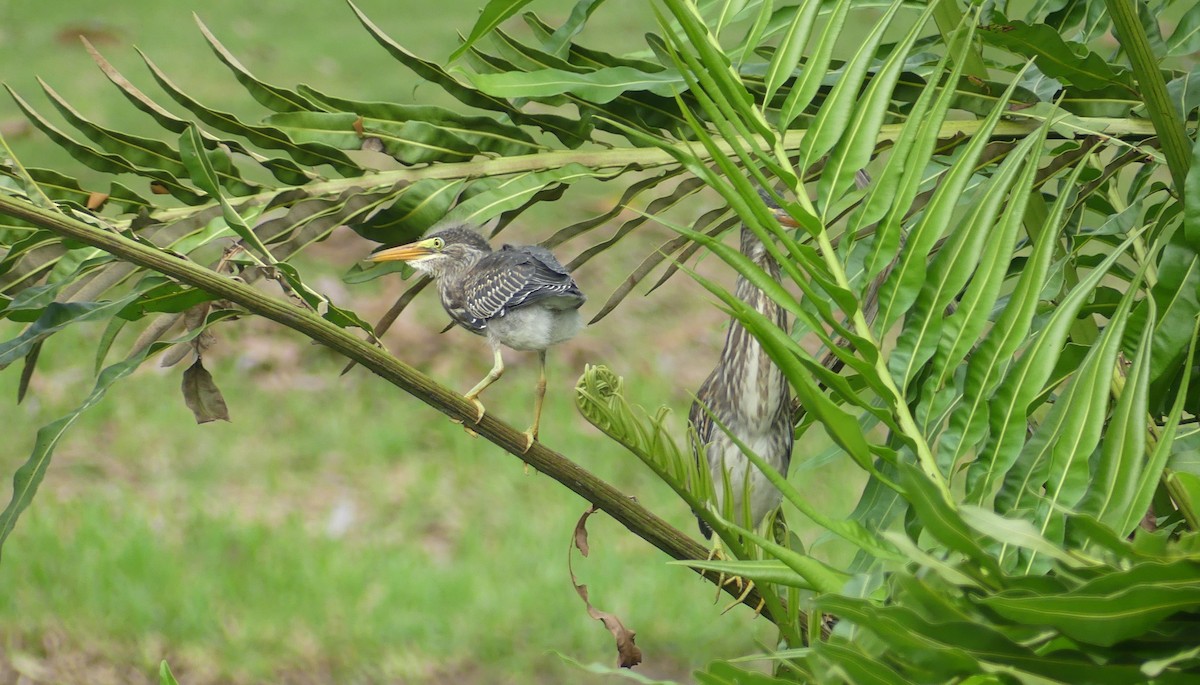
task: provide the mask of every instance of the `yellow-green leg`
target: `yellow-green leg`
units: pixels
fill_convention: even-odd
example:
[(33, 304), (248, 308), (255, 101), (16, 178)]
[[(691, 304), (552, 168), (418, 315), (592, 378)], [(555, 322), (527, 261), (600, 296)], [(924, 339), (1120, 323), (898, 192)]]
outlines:
[(539, 378), (535, 390), (535, 394), (534, 417), (532, 426), (525, 432), (527, 439), (527, 444), (524, 451), (527, 452), (536, 440), (538, 436), (542, 411), (547, 384), (546, 371), (546, 350), (539, 350)]
[(480, 422), (485, 414), (485, 406), (478, 400), (478, 396), (488, 387), (502, 376), (504, 371), (504, 366), (500, 345), (493, 345), (494, 359), (494, 365), (485, 378), (481, 380), (478, 384), (465, 394), (465, 398), (476, 406), (478, 413), (475, 423)]

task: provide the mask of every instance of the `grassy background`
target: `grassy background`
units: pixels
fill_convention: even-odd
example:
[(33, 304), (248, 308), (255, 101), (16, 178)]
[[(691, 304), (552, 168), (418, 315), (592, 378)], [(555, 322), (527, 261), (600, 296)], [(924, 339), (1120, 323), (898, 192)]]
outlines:
[[(615, 650), (602, 626), (587, 617), (567, 578), (566, 553), (571, 531), (586, 503), (545, 477), (523, 474), (521, 464), (362, 370), (339, 378), (341, 360), (261, 321), (225, 326), (206, 361), (228, 399), (234, 422), (196, 426), (178, 393), (180, 369), (148, 365), (82, 418), (60, 446), (40, 492), (8, 541), (0, 571), (0, 681), (147, 682), (165, 657), (185, 685), (214, 682), (597, 683), (556, 656), (610, 663)], [(196, 99), (253, 120), (263, 114), (208, 51), (185, 3), (126, 0), (101, 6), (93, 3), (13, 0), (0, 7), (0, 59), (6, 82), (49, 115), (34, 76), (40, 75), (91, 118), (119, 128), (154, 132), (96, 70), (75, 37), (83, 32), (133, 81), (164, 103), (131, 46), (138, 45)], [(722, 339), (722, 316), (696, 286), (678, 277), (651, 297), (631, 299), (620, 311), (551, 354), (551, 385), (541, 438), (685, 529), (695, 530), (691, 515), (634, 458), (611, 445), (574, 412), (570, 390), (584, 363), (606, 363), (631, 380), (631, 393), (648, 408), (666, 404), (685, 417), (690, 393), (708, 373)], [(593, 555), (576, 566), (597, 605), (624, 618), (646, 654), (643, 674), (682, 678), (712, 658), (739, 656), (775, 639), (770, 626), (741, 607), (722, 617), (711, 587), (602, 516), (591, 522)], [(407, 102), (444, 101), (431, 87), (420, 87), (365, 33), (342, 2), (210, 2), (201, 10), (206, 24), (262, 79), (288, 85), (302, 82), (343, 96)], [(82, 327), (48, 343), (25, 404), (15, 404), (16, 367), (0, 376), (0, 411), (6, 428), (0, 474), (13, 473), (31, 450), (36, 429), (75, 406), (90, 389), (93, 350), (100, 327)], [(454, 387), (469, 388), (491, 365), (485, 344), (459, 330), (437, 337), (446, 316), (426, 298), (403, 316), (385, 342), (393, 352)], [(477, 2), (442, 0), (434, 11), (401, 9), (411, 3), (363, 0), (358, 4), (393, 37), (423, 56), (443, 59), (474, 20)], [(372, 246), (343, 232), (306, 255), (306, 272), (337, 301), (373, 320), (390, 304), (397, 281), (346, 287), (337, 277)], [(590, 296), (589, 318), (641, 256), (668, 234), (649, 225), (616, 253), (576, 274)], [(510, 353), (510, 373), (485, 396), (490, 409), (520, 425), (529, 419), (535, 370), (532, 355)], [(0, 100), (0, 128), (26, 164), (78, 172), (79, 165), (25, 125), (15, 105)], [(613, 204), (618, 191), (598, 185), (526, 220), (511, 238), (535, 238)], [(592, 43), (634, 49), (650, 24), (645, 10), (614, 2), (595, 15)], [(802, 467), (793, 475), (827, 511), (848, 511), (859, 486), (842, 466)], [(801, 442), (795, 460), (802, 463), (826, 447), (815, 437)], [(566, 15), (554, 2), (534, 6), (552, 24)], [(700, 268), (728, 283), (729, 275), (712, 259)], [(587, 245), (565, 246), (568, 257)]]

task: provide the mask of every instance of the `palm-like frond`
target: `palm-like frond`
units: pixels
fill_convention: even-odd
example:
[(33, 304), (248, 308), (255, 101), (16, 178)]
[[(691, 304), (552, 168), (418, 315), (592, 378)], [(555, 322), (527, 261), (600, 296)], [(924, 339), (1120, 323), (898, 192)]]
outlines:
[[(441, 219), (506, 224), (532, 206), (568, 196), (579, 181), (604, 180), (623, 189), (618, 204), (590, 219), (546, 232), (543, 243), (573, 250), (572, 267), (611, 256), (648, 221), (660, 221), (680, 234), (641, 259), (596, 318), (600, 320), (655, 275), (659, 284), (681, 270), (695, 277), (756, 337), (787, 376), (805, 414), (799, 432), (818, 426), (867, 476), (861, 501), (844, 522), (810, 506), (802, 479), (773, 478), (791, 508), (854, 548), (850, 565), (739, 530), (704, 508), (707, 474), (676, 447), (664, 415), (639, 416), (623, 402), (616, 377), (591, 369), (578, 386), (583, 414), (643, 459), (746, 558), (696, 565), (755, 577), (763, 587), (802, 588), (843, 622), (830, 639), (777, 657), (815, 682), (940, 682), (987, 672), (1026, 682), (1134, 682), (1134, 677), (1190, 678), (1199, 659), (1181, 637), (1200, 610), (1195, 537), (1200, 476), (1175, 439), (1180, 423), (1200, 412), (1192, 371), (1200, 296), (1200, 176), (1188, 132), (1200, 101), (1183, 54), (1196, 45), (1196, 12), (1189, 11), (1174, 36), (1154, 41), (1144, 33), (1131, 0), (1038, 3), (1022, 16), (964, 16), (953, 2), (700, 2), (660, 0), (658, 26), (638, 55), (617, 55), (580, 44), (595, 0), (582, 0), (562, 27), (526, 12), (527, 41), (501, 28), (528, 3), (490, 1), (458, 52), (464, 67), (453, 71), (412, 54), (352, 5), (366, 32), (404, 66), (460, 103), (456, 109), (364, 101), (262, 82), (201, 23), (200, 28), (218, 60), (269, 114), (253, 124), (196, 101), (146, 56), (152, 82), (174, 104), (168, 109), (92, 52), (113, 86), (164, 130), (161, 141), (100, 126), (45, 83), (61, 125), (10, 90), (17, 108), (81, 164), (114, 178), (107, 187), (89, 188), (61, 170), (27, 168), (11, 158), (0, 169), (0, 192), (7, 201), (53, 211), (243, 278), (273, 278), (305, 306), (340, 328), (373, 328), (311, 287), (289, 260), (342, 224), (378, 243), (405, 242)], [(148, 274), (20, 218), (0, 224), (0, 315), (28, 326), (0, 348), (0, 367), (23, 359), (31, 374), (42, 341), (75, 322), (109, 319), (97, 359), (100, 368), (131, 324), (143, 332), (120, 361), (101, 372), (89, 404), (148, 355), (195, 339), (233, 316), (206, 291)], [(716, 256), (791, 313), (797, 327), (786, 332), (684, 264), (698, 250)], [(45, 429), (0, 520), (1, 543), (43, 476), (56, 439), (75, 414)], [(784, 275), (776, 283), (720, 237), (739, 221), (763, 238)], [(1099, 55), (1091, 45), (1112, 23), (1131, 57), (1129, 67)], [(757, 193), (763, 188), (801, 227), (793, 233), (781, 228)], [(602, 239), (593, 233), (631, 204), (645, 209)], [(780, 602), (770, 612), (793, 644), (809, 625), (790, 625)], [(162, 343), (165, 325), (191, 311), (187, 336)], [(1152, 504), (1162, 531), (1133, 534)], [(852, 182), (863, 168), (874, 178), (864, 190)], [(360, 281), (385, 273), (378, 267), (350, 275)], [(404, 294), (391, 318), (422, 286)]]

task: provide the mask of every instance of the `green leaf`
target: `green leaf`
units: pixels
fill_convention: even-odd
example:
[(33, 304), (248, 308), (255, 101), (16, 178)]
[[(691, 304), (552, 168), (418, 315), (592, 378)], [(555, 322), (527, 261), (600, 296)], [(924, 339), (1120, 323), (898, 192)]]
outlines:
[(958, 81), (968, 52), (973, 48), (974, 23), (967, 23), (956, 31), (948, 48), (936, 68), (939, 76), (953, 54), (953, 66), (945, 76), (943, 89), (927, 88), (913, 108), (886, 166), (879, 179), (872, 183), (862, 210), (850, 222), (856, 232), (870, 223), (880, 221), (870, 252), (864, 264), (863, 289), (869, 288), (875, 279), (894, 259), (900, 248), (903, 223), (924, 176), (925, 168), (936, 144), (938, 133), (953, 99), (953, 84)]
[(1021, 595), (1009, 592), (978, 599), (980, 603), (1009, 619), (1032, 625), (1049, 626), (1078, 641), (1106, 647), (1141, 636), (1168, 616), (1183, 611), (1195, 612), (1200, 606), (1200, 565), (1192, 561), (1180, 561), (1169, 564), (1142, 564), (1131, 569), (1108, 574), (1061, 595)]
[[(989, 235), (977, 257), (977, 267), (965, 291), (959, 299), (956, 311), (944, 319), (944, 328), (933, 362), (935, 373), (932, 387), (941, 388), (947, 383), (980, 337), (990, 321), (992, 310), (998, 299), (1030, 197), (1038, 168), (1038, 156), (1033, 156), (1026, 164), (996, 227)], [(1050, 244), (1042, 244), (1042, 251), (1034, 253), (1048, 260)], [(1044, 126), (1039, 133), (1041, 148), (1049, 129)], [(933, 266), (935, 270), (942, 269), (940, 256)], [(955, 267), (954, 260), (946, 260), (945, 268)], [(1033, 269), (1043, 264), (1035, 261)]]
[[(989, 501), (996, 483), (1005, 476), (1016, 461), (1023, 443), (1031, 401), (1041, 391), (1061, 352), (1079, 310), (1109, 269), (1133, 242), (1137, 233), (1126, 240), (1072, 289), (1054, 310), (1044, 328), (1025, 349), (1006, 378), (997, 390), (989, 408), (990, 438), (968, 470), (968, 500), (973, 503)], [(1050, 223), (1043, 231), (1053, 233)]]
[(648, 91), (657, 95), (670, 96), (686, 89), (684, 80), (678, 73), (671, 70), (652, 73), (638, 71), (631, 67), (608, 67), (585, 73), (572, 72), (555, 69), (546, 69), (530, 72), (509, 72), (493, 74), (470, 74), (471, 81), (482, 92), (499, 97), (540, 97), (570, 93), (597, 104), (608, 103), (628, 91)]
[[(144, 54), (138, 51), (157, 83), (172, 99), (195, 115), (201, 121), (220, 130), (243, 136), (255, 144), (265, 148), (283, 150), (297, 162), (309, 165), (328, 165), (344, 176), (358, 176), (361, 168), (341, 150), (319, 142), (293, 142), (286, 134), (274, 127), (250, 125), (243, 122), (233, 114), (212, 109), (203, 105), (179, 88)], [(196, 150), (203, 149), (203, 141), (197, 130)], [(181, 148), (181, 156), (185, 154)]]
[[(111, 83), (117, 87), (125, 98), (138, 109), (152, 117), (158, 125), (176, 134), (180, 134), (193, 123), (177, 117), (156, 103), (127, 79), (92, 46), (87, 40), (83, 38), (84, 46)], [(317, 176), (313, 173), (302, 168), (290, 159), (268, 158), (249, 150), (240, 142), (230, 139), (219, 139), (203, 131), (201, 133), (207, 149), (214, 149), (219, 146), (224, 146), (234, 153), (246, 156), (270, 171), (280, 182), (296, 185), (301, 185)]]
[(475, 183), (481, 191), (458, 204), (444, 219), (447, 223), (458, 222), (481, 224), (503, 212), (519, 207), (535, 194), (552, 184), (569, 184), (586, 179), (610, 177), (620, 172), (611, 170), (596, 170), (577, 163), (572, 163), (556, 169), (534, 172), (528, 172), (501, 179), (488, 179)]
[(238, 81), (255, 100), (266, 107), (277, 112), (308, 111), (317, 108), (316, 104), (300, 93), (276, 86), (270, 85), (257, 79), (234, 55), (225, 48), (200, 18), (198, 14), (193, 13), (193, 17), (205, 39), (220, 61), (231, 70)]
[[(98, 403), (114, 383), (129, 375), (152, 353), (164, 347), (166, 343), (158, 343), (147, 347), (129, 358), (105, 368), (98, 376), (92, 392), (77, 408), (61, 418), (39, 429), (33, 450), (25, 462), (16, 472), (13, 478), (13, 493), (11, 501), (0, 515), (0, 550), (12, 531), (20, 515), (29, 505), (44, 477), (54, 450), (61, 438), (82, 413)], [(188, 339), (200, 333), (204, 327), (200, 327), (183, 338)], [(50, 307), (67, 307), (56, 303)]]
[(970, 505), (962, 505), (959, 509), (960, 516), (965, 523), (979, 533), (1010, 547), (1022, 548), (1062, 563), (1068, 567), (1076, 567), (1082, 565), (1081, 560), (1073, 556), (1061, 547), (1061, 541), (1052, 541), (1043, 536), (1042, 532), (1030, 521), (1000, 515), (990, 510)]
[(1001, 576), (1000, 568), (993, 556), (980, 545), (978, 536), (965, 522), (951, 503), (947, 502), (944, 496), (930, 479), (916, 465), (901, 463), (900, 467), (902, 484), (905, 491), (904, 496), (927, 531), (947, 547), (966, 556), (982, 569), (982, 580), (989, 584), (995, 584)]
[[(1144, 267), (1130, 284), (1117, 310), (1110, 319), (1099, 340), (1094, 343), (1066, 389), (1059, 394), (1050, 410), (1025, 445), (1013, 466), (1005, 476), (1003, 487), (996, 499), (998, 510), (1017, 513), (1035, 507), (1034, 522), (1038, 525), (1039, 534), (1059, 543), (1063, 542), (1064, 529), (1062, 511), (1072, 509), (1086, 493), (1092, 476), (1089, 461), (1104, 431), (1113, 376), (1124, 330), (1144, 273)], [(1037, 551), (1027, 560), (1031, 566)], [(1006, 550), (1001, 550), (1001, 559), (1005, 557)]]
[(560, 653), (556, 653), (556, 656), (571, 666), (584, 672), (602, 675), (609, 675), (614, 676), (643, 685), (681, 685), (675, 681), (658, 680), (650, 678), (628, 668), (616, 667), (597, 663), (583, 664)]
[[(643, 59), (615, 55), (607, 52), (586, 48), (575, 43), (567, 43), (567, 60), (572, 64), (588, 70), (612, 66), (630, 66), (642, 71), (651, 72), (665, 69), (661, 64)], [(591, 4), (593, 0), (578, 0), (570, 20), (556, 31), (542, 21), (534, 13), (524, 13), (523, 18), (533, 33), (541, 39), (545, 49), (553, 54), (559, 55), (561, 51), (552, 49), (553, 37), (558, 35), (574, 18), (576, 10), (581, 6)], [(593, 6), (598, 6), (599, 1)]]
[(178, 685), (178, 684), (171, 671), (166, 660), (160, 661), (159, 674), (160, 685)]
[[(873, 633), (909, 660), (944, 674), (972, 672), (981, 668), (978, 659), (957, 643), (968, 640), (974, 632), (961, 622), (954, 622), (940, 627), (942, 631), (954, 631), (955, 639), (951, 641), (942, 636), (929, 635), (939, 629), (906, 607), (877, 607), (864, 600), (833, 596), (825, 596), (818, 599), (818, 606)], [(997, 642), (1004, 642), (989, 635), (988, 647), (998, 651)]]
[(464, 184), (462, 180), (449, 182), (433, 179), (423, 179), (404, 187), (391, 200), (389, 205), (363, 221), (350, 223), (351, 229), (369, 240), (385, 244), (399, 244), (413, 240), (437, 223), (445, 218), (456, 200)]
[(1200, 107), (1200, 65), (1196, 65), (1191, 70), (1167, 83), (1168, 96), (1180, 117), (1184, 119), (1190, 118), (1193, 111)]
[[(120, 131), (100, 126), (86, 119), (47, 84), (39, 79), (42, 88), (63, 117), (90, 140), (111, 154), (118, 155), (132, 165), (160, 170), (173, 176), (187, 176), (187, 171), (181, 160), (179, 153), (161, 141), (125, 133)], [(217, 170), (220, 183), (233, 195), (248, 195), (263, 191), (261, 185), (246, 181), (232, 164), (227, 164)]]
[(823, 77), (828, 73), (833, 50), (843, 26), (850, 7), (850, 0), (838, 0), (821, 33), (818, 44), (810, 51), (801, 75), (793, 85), (779, 112), (777, 126), (780, 131), (786, 131), (792, 127), (792, 123), (808, 108), (821, 85)]
[(778, 544), (755, 532), (732, 523), (722, 518), (720, 514), (713, 512), (714, 516), (731, 530), (758, 545), (768, 554), (784, 564), (800, 576), (819, 593), (839, 593), (851, 578), (849, 575), (817, 559)]
[(765, 583), (811, 590), (815, 588), (782, 561), (772, 560), (723, 561), (687, 560), (667, 562), (668, 564), (686, 566), (692, 568), (726, 574), (731, 577), (736, 576), (752, 580), (757, 584)]
[(0, 344), (0, 370), (16, 361), (24, 358), (35, 345), (70, 325), (113, 316), (141, 296), (141, 292), (135, 291), (119, 299), (101, 302), (71, 302), (67, 303), (53, 302), (46, 306), (36, 321), (17, 337)]
[[(1153, 326), (1142, 326), (1138, 345), (1121, 383), (1122, 389), (1108, 426), (1098, 462), (1087, 492), (1075, 508), (1078, 513), (1094, 515), (1098, 520), (1118, 530), (1125, 528), (1123, 522), (1132, 518), (1139, 520), (1146, 511), (1134, 512), (1129, 509), (1133, 502), (1146, 450), (1149, 368)], [(1147, 321), (1155, 319), (1154, 303), (1151, 297), (1145, 304), (1149, 309)]]
[(525, 113), (503, 99), (494, 97), (460, 83), (441, 66), (419, 58), (389, 37), (352, 3), (347, 2), (365, 28), (381, 46), (423, 80), (436, 85), (467, 106), (507, 113), (518, 124), (531, 124), (549, 132), (570, 148), (578, 147), (589, 138), (591, 127), (589, 123), (557, 115)]
[[(867, 165), (874, 151), (880, 129), (887, 115), (895, 87), (905, 61), (914, 43), (926, 25), (935, 5), (931, 3), (924, 13), (915, 21), (905, 38), (895, 45), (887, 59), (869, 81), (864, 91), (846, 114), (849, 119), (822, 173), (816, 195), (822, 199), (822, 219), (829, 216), (829, 210), (843, 193), (853, 185), (855, 174)], [(818, 120), (834, 107), (832, 94), (823, 107)], [(847, 69), (841, 80), (850, 78), (851, 71)], [(898, 9), (902, 1), (897, 0), (894, 6)], [(862, 80), (861, 72), (857, 79)]]
[(1142, 469), (1138, 479), (1134, 498), (1127, 508), (1117, 530), (1124, 534), (1132, 532), (1149, 508), (1159, 484), (1180, 422), (1187, 397), (1192, 374), (1197, 342), (1200, 337), (1200, 317), (1194, 323), (1191, 341), (1189, 345), (1177, 395), (1166, 422), (1159, 435), (1157, 445)]
[(1092, 52), (1084, 45), (1067, 41), (1052, 27), (1042, 24), (1031, 25), (1021, 21), (1012, 21), (1007, 23), (980, 27), (979, 35), (986, 42), (1005, 49), (1026, 58), (1034, 58), (1041, 71), (1049, 76), (1088, 90), (1097, 90), (1110, 85), (1118, 85), (1134, 92), (1132, 75), (1128, 70), (1114, 65), (1103, 57)]
[[(868, 67), (874, 60), (876, 49), (901, 5), (901, 0), (896, 0), (882, 15), (868, 34), (859, 41), (853, 56), (844, 66), (840, 77), (821, 106), (800, 144), (798, 168), (806, 169), (827, 153), (843, 136), (851, 122), (860, 123), (852, 114), (860, 102), (881, 120), (887, 105), (887, 98), (870, 97), (860, 100), (863, 83)], [(874, 77), (884, 82), (898, 74), (899, 61), (891, 63), (892, 74), (886, 74), (887, 65)], [(911, 45), (917, 34), (916, 30), (909, 32), (904, 44)], [(860, 131), (850, 130), (848, 135), (870, 135)], [(859, 169), (847, 169), (843, 175), (851, 176)], [(896, 52), (906, 52), (906, 47), (897, 46)]]
[(1187, 5), (1187, 10), (1179, 21), (1171, 35), (1167, 40), (1167, 55), (1172, 56), (1184, 56), (1200, 51), (1200, 6), (1193, 4)]
[(1004, 104), (1012, 91), (1011, 87), (1001, 99), (1001, 105), (997, 106), (981, 125), (977, 133), (939, 184), (932, 198), (914, 227), (909, 232), (898, 262), (879, 288), (879, 324), (885, 332), (915, 301), (925, 280), (930, 251), (950, 223), (950, 219), (969, 181), (974, 174), (976, 164), (989, 141), (992, 132), (1005, 110)]
[(197, 128), (193, 126), (188, 128), (180, 137), (180, 153), (193, 182), (220, 204), (227, 225), (239, 235), (247, 244), (269, 263), (275, 261), (266, 247), (238, 212), (220, 192), (218, 179), (208, 155), (204, 151), (203, 144)]
[(773, 54), (764, 77), (765, 85), (764, 106), (772, 101), (776, 93), (785, 82), (792, 78), (799, 63), (802, 51), (809, 40), (821, 2), (817, 0), (805, 0), (802, 4), (787, 8), (792, 14), (791, 20)]
[(385, 152), (401, 162), (410, 165), (440, 162), (459, 162), (468, 160), (481, 153), (480, 149), (461, 137), (441, 127), (421, 121), (412, 120), (401, 123), (364, 119), (350, 112), (290, 112), (271, 115), (265, 121), (286, 133), (291, 139), (302, 142), (317, 142), (348, 150), (360, 150), (366, 138), (377, 138), (382, 144)]
[(204, 197), (178, 181), (172, 174), (156, 169), (145, 169), (138, 166), (120, 156), (99, 151), (80, 143), (61, 131), (38, 113), (12, 89), (5, 86), (13, 100), (33, 125), (44, 133), (79, 162), (95, 170), (113, 174), (130, 173), (145, 177), (165, 190), (181, 201), (188, 204), (199, 204), (204, 202)]
[(299, 91), (307, 97), (328, 107), (344, 112), (352, 112), (362, 117), (364, 130), (380, 129), (385, 131), (410, 122), (416, 122), (435, 127), (459, 139), (466, 141), (480, 152), (488, 152), (506, 156), (544, 151), (546, 147), (538, 143), (522, 129), (487, 116), (463, 115), (448, 109), (427, 105), (407, 105), (385, 102), (363, 102), (326, 95), (306, 86), (300, 86)]
[[(1009, 216), (1009, 226), (996, 221), (1003, 204), (1021, 204), (1022, 195), (1011, 197), (1009, 192), (1024, 165), (1028, 179), (1037, 165), (1036, 156), (1026, 165), (1025, 160), (1035, 148), (1039, 148), (1049, 127), (1045, 125), (1040, 134), (1026, 138), (1005, 159), (989, 180), (981, 184), (972, 207), (933, 257), (912, 308), (905, 319), (903, 330), (889, 359), (889, 368), (899, 388), (903, 393), (915, 375), (937, 350), (949, 317), (945, 316), (946, 308), (962, 291), (969, 279), (988, 276), (988, 271), (999, 269), (999, 264), (982, 265), (977, 273), (981, 253), (990, 246), (1011, 245), (1011, 237), (1015, 233), (1017, 218)], [(933, 368), (935, 378), (942, 379), (953, 372), (952, 367)], [(961, 335), (961, 329), (956, 326), (950, 329), (952, 335)], [(962, 358), (951, 358), (956, 368)], [(935, 211), (932, 202), (925, 212)], [(945, 206), (946, 217), (953, 208)]]
[[(949, 453), (946, 463), (955, 464), (988, 434), (991, 407), (989, 401), (997, 384), (1002, 380), (1015, 352), (1026, 339), (1049, 268), (1052, 254), (1058, 238), (1059, 225), (1067, 205), (1067, 195), (1062, 193), (1038, 232), (1031, 256), (1026, 263), (1004, 309), (983, 341), (972, 355), (963, 383), (963, 395), (967, 400), (953, 411), (948, 429), (940, 436), (939, 449)], [(1068, 185), (1074, 185), (1083, 168), (1080, 163), (1069, 178)], [(988, 316), (982, 310), (977, 316)]]
[(604, 0), (577, 0), (567, 20), (544, 41), (544, 46), (547, 51), (556, 55), (561, 55), (572, 47), (572, 39), (582, 31), (587, 21)]
[(484, 7), (466, 40), (450, 55), (449, 60), (453, 61), (457, 59), (475, 44), (481, 38), (489, 33), (528, 4), (532, 0), (490, 0)]
[(842, 640), (838, 641), (818, 642), (814, 653), (817, 658), (830, 664), (830, 677), (824, 682), (847, 682), (866, 685), (911, 685), (911, 682), (889, 665), (866, 653), (860, 645)]
[(716, 661), (709, 664), (705, 671), (697, 671), (693, 673), (698, 685), (785, 685), (795, 681), (773, 677), (769, 675), (740, 669), (726, 662)]

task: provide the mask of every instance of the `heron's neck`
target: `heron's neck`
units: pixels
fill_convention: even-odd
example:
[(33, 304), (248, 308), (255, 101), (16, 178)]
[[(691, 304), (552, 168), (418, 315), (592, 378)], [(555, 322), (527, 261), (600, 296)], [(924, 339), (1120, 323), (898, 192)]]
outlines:
[[(786, 330), (787, 326), (787, 312), (772, 300), (761, 290), (743, 276), (739, 275), (735, 288), (735, 296)], [(777, 282), (780, 280), (780, 266), (767, 251), (765, 246), (749, 228), (743, 226), (741, 236), (741, 251), (758, 266), (765, 271), (770, 279)], [(730, 346), (727, 340), (726, 347)]]
[(470, 256), (461, 261), (452, 262), (442, 265), (438, 272), (434, 274), (436, 283), (443, 306), (449, 311), (465, 310), (465, 304), (462, 300), (463, 294), (463, 282), (467, 274), (478, 262), (484, 254)]
[[(736, 319), (731, 319), (718, 368), (738, 370), (730, 375), (730, 382), (739, 383), (737, 394), (742, 400), (736, 410), (758, 431), (769, 431), (780, 416), (790, 410), (788, 383), (782, 371), (774, 364), (757, 339), (746, 330)], [(788, 331), (788, 319), (786, 311), (743, 276), (739, 276), (735, 288), (736, 296), (756, 311), (775, 323), (781, 329)], [(760, 243), (752, 244), (743, 233), (743, 250), (772, 280), (779, 281), (780, 267)]]
[(467, 255), (460, 261), (453, 261), (440, 265), (440, 269), (435, 275), (442, 290), (449, 289), (457, 290), (468, 272), (475, 266), (484, 255), (484, 253)]

